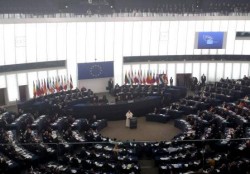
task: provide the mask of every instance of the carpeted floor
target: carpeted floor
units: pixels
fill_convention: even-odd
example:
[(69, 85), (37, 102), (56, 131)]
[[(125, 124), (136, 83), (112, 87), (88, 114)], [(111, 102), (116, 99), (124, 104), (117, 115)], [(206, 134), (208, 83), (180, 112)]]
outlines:
[(111, 138), (115, 138), (119, 141), (128, 141), (126, 140), (134, 141), (132, 140), (139, 141), (166, 141), (170, 140), (176, 135), (181, 132), (180, 130), (174, 127), (174, 121), (170, 121), (167, 123), (162, 123), (152, 122), (146, 121), (145, 117), (138, 117), (137, 120), (137, 129), (133, 129), (127, 128), (125, 126), (125, 118), (124, 120), (116, 121), (108, 121), (108, 126), (102, 130), (101, 131), (102, 136), (108, 137)]

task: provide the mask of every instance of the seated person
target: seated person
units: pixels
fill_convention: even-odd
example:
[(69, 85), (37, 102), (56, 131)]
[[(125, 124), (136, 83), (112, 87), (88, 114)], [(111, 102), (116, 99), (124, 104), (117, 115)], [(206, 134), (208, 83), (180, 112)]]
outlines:
[(249, 78), (245, 75), (244, 74), (243, 80), (247, 80)]
[(67, 119), (67, 124), (68, 122), (69, 126), (74, 123), (75, 119), (72, 115), (69, 115)]
[(63, 137), (66, 141), (70, 142), (74, 142), (75, 140), (74, 136), (73, 138), (73, 133), (70, 127), (63, 133)]
[(129, 96), (126, 94), (124, 98), (124, 101), (128, 101), (129, 100)]
[(31, 129), (29, 128), (27, 128), (23, 135), (22, 136), (21, 138), (20, 136), (20, 141), (24, 143), (37, 143), (38, 141), (34, 135)]
[(170, 110), (178, 110), (179, 108), (179, 104), (177, 103), (172, 103), (170, 107)]
[(103, 95), (102, 99), (99, 100), (100, 103), (104, 103), (104, 104), (108, 103), (108, 98), (107, 100), (106, 95)]
[(93, 105), (94, 104), (97, 104), (98, 102), (98, 97), (96, 96), (94, 96), (92, 100)]
[(26, 142), (30, 142), (32, 137), (31, 133), (32, 133), (31, 129), (29, 128), (25, 131), (24, 136), (24, 140), (25, 138)]
[(42, 135), (43, 141), (45, 143), (56, 143), (57, 141), (58, 140), (53, 138), (51, 133), (50, 132), (46, 130)]
[(81, 92), (83, 92), (87, 90), (84, 86), (81, 88)]
[(93, 91), (90, 89), (88, 89), (87, 93), (88, 91), (88, 97), (92, 96), (93, 95)]
[(94, 115), (87, 121), (89, 121), (89, 125), (91, 125), (95, 122), (97, 121), (96, 115)]
[(246, 95), (244, 98), (244, 100), (249, 100), (249, 97)]
[(245, 102), (241, 101), (238, 105), (238, 107), (242, 108), (246, 106)]
[(154, 115), (159, 114), (159, 110), (155, 107), (153, 113), (156, 114)]
[(119, 87), (118, 83), (116, 83), (115, 88), (115, 89), (119, 89)]
[(0, 110), (0, 114), (4, 113), (5, 111), (6, 113), (6, 108), (5, 107), (1, 107)]
[(117, 102), (121, 101), (121, 96), (119, 94), (117, 97), (116, 95), (115, 102)]
[(117, 155), (118, 155), (118, 154), (120, 150), (118, 146), (118, 144), (115, 144), (114, 148), (113, 149), (114, 154)]
[(134, 98), (133, 94), (132, 93), (129, 97), (129, 100), (133, 100)]
[(227, 106), (225, 101), (224, 103), (223, 101), (222, 108), (227, 109)]

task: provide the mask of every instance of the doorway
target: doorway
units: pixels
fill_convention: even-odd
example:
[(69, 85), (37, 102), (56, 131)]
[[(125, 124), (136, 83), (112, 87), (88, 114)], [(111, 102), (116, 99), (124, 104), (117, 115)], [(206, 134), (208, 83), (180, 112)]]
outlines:
[(6, 88), (1, 88), (0, 91), (0, 106), (6, 105), (5, 96), (5, 92)]
[(27, 100), (28, 97), (27, 93), (28, 95), (28, 86), (26, 85), (22, 85), (24, 86), (19, 86), (19, 90), (20, 100), (21, 101), (23, 102)]
[(177, 84), (177, 86), (183, 86), (189, 88), (191, 86), (192, 80), (192, 74), (190, 73), (185, 73), (181, 74), (176, 74)]

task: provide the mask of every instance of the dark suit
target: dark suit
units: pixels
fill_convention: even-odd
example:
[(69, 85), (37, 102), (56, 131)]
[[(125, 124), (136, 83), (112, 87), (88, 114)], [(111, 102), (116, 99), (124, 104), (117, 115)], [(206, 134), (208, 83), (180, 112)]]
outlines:
[(113, 80), (110, 79), (108, 82), (108, 89), (110, 94), (113, 89), (114, 83), (113, 85)]
[(203, 74), (201, 77), (202, 86), (205, 86), (206, 78), (207, 77)]
[(174, 79), (170, 78), (170, 86), (173, 86), (173, 80)]

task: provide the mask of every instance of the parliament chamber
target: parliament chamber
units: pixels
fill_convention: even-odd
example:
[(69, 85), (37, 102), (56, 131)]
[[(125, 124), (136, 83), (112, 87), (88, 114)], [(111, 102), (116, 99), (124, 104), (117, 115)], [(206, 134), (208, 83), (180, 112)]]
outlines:
[[(250, 22), (250, 3), (246, 0), (154, 0), (42, 0), (13, 0), (9, 1), (0, 1), (0, 173), (45, 174), (169, 174), (250, 174)], [(121, 140), (117, 137), (104, 135), (105, 130), (122, 135), (128, 133), (133, 138)], [(159, 134), (168, 135), (166, 139), (158, 139)], [(171, 132), (164, 132), (160, 127), (168, 127)], [(137, 133), (141, 139), (133, 137)], [(110, 127), (116, 125), (124, 128)]]

